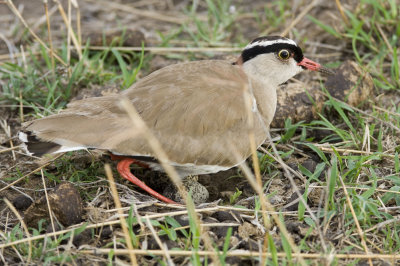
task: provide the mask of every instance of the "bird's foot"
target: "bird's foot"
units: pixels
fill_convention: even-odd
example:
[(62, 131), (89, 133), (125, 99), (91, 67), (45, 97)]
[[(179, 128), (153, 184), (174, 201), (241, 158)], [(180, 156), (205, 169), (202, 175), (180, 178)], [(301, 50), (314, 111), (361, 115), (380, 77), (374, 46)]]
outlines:
[(170, 199), (165, 197), (152, 189), (149, 187), (130, 172), (130, 165), (133, 163), (140, 165), (144, 163), (139, 162), (136, 160), (131, 158), (127, 158), (123, 157), (124, 158), (118, 158), (122, 160), (118, 162), (117, 169), (121, 176), (139, 187), (147, 192), (151, 195), (160, 200), (166, 203), (173, 204), (179, 204)]

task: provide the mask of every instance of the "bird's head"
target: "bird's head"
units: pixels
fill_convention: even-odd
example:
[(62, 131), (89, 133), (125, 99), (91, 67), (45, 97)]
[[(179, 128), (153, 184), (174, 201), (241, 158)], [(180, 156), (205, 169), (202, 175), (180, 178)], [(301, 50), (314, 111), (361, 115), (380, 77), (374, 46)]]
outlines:
[(284, 37), (276, 36), (264, 36), (255, 39), (244, 48), (240, 57), (236, 63), (242, 65), (246, 74), (252, 77), (263, 81), (275, 86), (279, 85), (283, 83), (300, 72), (306, 69), (314, 71), (317, 71), (329, 74), (334, 72), (309, 59), (305, 58), (300, 47), (292, 40)]

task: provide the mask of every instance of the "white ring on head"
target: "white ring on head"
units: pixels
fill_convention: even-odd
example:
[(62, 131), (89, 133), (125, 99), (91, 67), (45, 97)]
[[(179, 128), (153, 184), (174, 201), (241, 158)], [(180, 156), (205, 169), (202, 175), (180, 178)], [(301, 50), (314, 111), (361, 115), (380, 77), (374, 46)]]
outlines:
[(278, 39), (276, 40), (262, 40), (251, 43), (247, 45), (244, 49), (246, 50), (251, 48), (255, 46), (262, 46), (264, 47), (280, 43), (284, 43), (289, 44), (296, 46), (297, 46), (296, 42), (290, 39)]

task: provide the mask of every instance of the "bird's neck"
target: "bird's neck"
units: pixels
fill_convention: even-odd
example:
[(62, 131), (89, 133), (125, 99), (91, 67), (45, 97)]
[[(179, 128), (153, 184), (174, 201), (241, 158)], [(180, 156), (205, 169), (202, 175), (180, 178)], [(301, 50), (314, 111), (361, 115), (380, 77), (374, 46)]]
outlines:
[[(277, 102), (277, 95), (276, 90), (280, 83), (271, 73), (267, 73), (271, 66), (268, 67), (268, 62), (256, 62), (256, 64), (252, 63), (244, 63), (241, 55), (235, 63), (235, 64), (241, 67), (247, 76), (248, 77), (249, 85), (250, 90), (254, 97), (257, 105), (257, 109), (263, 117), (266, 124), (269, 124), (274, 116)], [(262, 65), (260, 68), (260, 64)], [(265, 66), (262, 64), (266, 64)]]
[[(271, 66), (273, 62), (264, 62), (256, 58), (251, 62), (246, 62), (242, 64), (243, 71), (245, 72), (247, 76), (256, 81), (262, 84), (266, 87), (276, 88), (282, 83), (280, 78), (279, 75), (281, 73), (276, 73)], [(261, 62), (254, 63), (255, 59)]]
[(269, 81), (262, 77), (258, 73), (254, 73), (251, 71), (247, 71), (244, 67), (243, 69), (248, 78), (249, 89), (251, 94), (254, 96), (255, 102), (256, 105), (254, 109), (258, 111), (261, 115), (264, 121), (264, 125), (269, 125), (272, 120), (274, 116), (277, 102), (277, 95), (276, 90), (279, 85), (274, 85), (268, 82)]

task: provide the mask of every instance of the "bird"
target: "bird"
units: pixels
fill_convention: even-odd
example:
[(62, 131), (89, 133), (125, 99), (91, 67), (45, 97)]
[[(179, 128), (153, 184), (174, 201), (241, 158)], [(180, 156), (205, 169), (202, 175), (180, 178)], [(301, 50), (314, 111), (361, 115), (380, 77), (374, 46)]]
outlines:
[[(140, 79), (129, 88), (116, 94), (79, 100), (68, 104), (67, 108), (56, 114), (24, 123), (18, 135), (29, 155), (41, 156), (51, 153), (58, 153), (86, 149), (96, 149), (105, 151), (118, 160), (117, 168), (120, 175), (158, 199), (166, 203), (176, 203), (152, 189), (132, 174), (129, 167), (133, 163), (158, 171), (163, 171), (161, 165), (144, 137), (135, 133), (135, 129), (125, 109), (121, 107), (121, 98), (128, 99), (150, 130), (158, 139), (170, 162), (182, 178), (192, 175), (210, 174), (230, 169), (244, 162), (251, 154), (249, 139), (249, 131), (253, 132), (257, 148), (267, 140), (267, 131), (275, 113), (277, 102), (276, 89), (301, 71), (308, 70), (331, 74), (333, 71), (305, 57), (296, 42), (288, 38), (279, 36), (263, 36), (255, 39), (245, 46), (237, 60), (233, 62), (226, 60), (203, 60), (186, 62), (170, 65), (155, 71)], [(251, 127), (248, 122), (249, 117), (244, 95), (246, 89), (251, 101), (251, 110), (255, 118)], [(233, 147), (238, 155), (233, 157), (228, 147)]]

